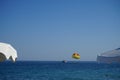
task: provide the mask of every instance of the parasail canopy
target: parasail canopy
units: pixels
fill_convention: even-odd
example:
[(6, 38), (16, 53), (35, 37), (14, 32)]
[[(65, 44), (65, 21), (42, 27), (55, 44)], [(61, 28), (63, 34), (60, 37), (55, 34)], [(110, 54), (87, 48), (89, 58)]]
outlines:
[(73, 53), (72, 58), (76, 59), (80, 59), (80, 55), (77, 53)]
[(11, 45), (6, 43), (1, 43), (0, 41), (0, 62), (10, 59), (11, 60), (14, 62), (16, 61), (17, 57), (17, 52)]

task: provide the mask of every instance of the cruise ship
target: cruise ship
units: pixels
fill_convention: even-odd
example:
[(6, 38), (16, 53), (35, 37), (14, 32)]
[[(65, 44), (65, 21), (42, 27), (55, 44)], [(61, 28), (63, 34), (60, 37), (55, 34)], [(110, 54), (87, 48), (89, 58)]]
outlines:
[(109, 51), (103, 53), (97, 56), (97, 62), (100, 63), (120, 63), (120, 48), (119, 48)]

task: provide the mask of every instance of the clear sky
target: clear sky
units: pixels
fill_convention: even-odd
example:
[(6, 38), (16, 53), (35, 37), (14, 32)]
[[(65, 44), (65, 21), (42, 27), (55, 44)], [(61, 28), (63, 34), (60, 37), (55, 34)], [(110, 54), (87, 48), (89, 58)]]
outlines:
[(17, 49), (18, 53), (18, 60), (58, 60), (60, 61), (65, 59), (66, 60), (75, 60), (70, 57), (74, 53), (72, 52), (76, 52), (80, 53), (81, 57), (80, 61), (95, 61), (98, 53), (99, 54), (109, 50), (115, 49), (119, 47), (120, 47), (120, 1), (118, 0), (0, 0), (0, 42), (10, 43), (13, 47)]

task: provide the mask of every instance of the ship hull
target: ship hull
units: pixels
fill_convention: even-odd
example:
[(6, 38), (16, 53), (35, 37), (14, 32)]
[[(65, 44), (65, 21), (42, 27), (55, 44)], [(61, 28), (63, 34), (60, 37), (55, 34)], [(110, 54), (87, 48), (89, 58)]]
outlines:
[(97, 56), (97, 62), (100, 63), (120, 63), (120, 56), (112, 57), (99, 56)]

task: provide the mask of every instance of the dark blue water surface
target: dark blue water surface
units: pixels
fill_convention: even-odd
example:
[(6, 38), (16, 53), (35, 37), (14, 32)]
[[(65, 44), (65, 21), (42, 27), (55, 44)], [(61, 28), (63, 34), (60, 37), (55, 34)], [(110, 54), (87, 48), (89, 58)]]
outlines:
[(99, 64), (95, 62), (71, 62), (63, 63), (59, 61), (17, 61), (16, 63), (8, 62), (6, 62), (0, 63), (0, 80), (120, 80), (120, 64)]

